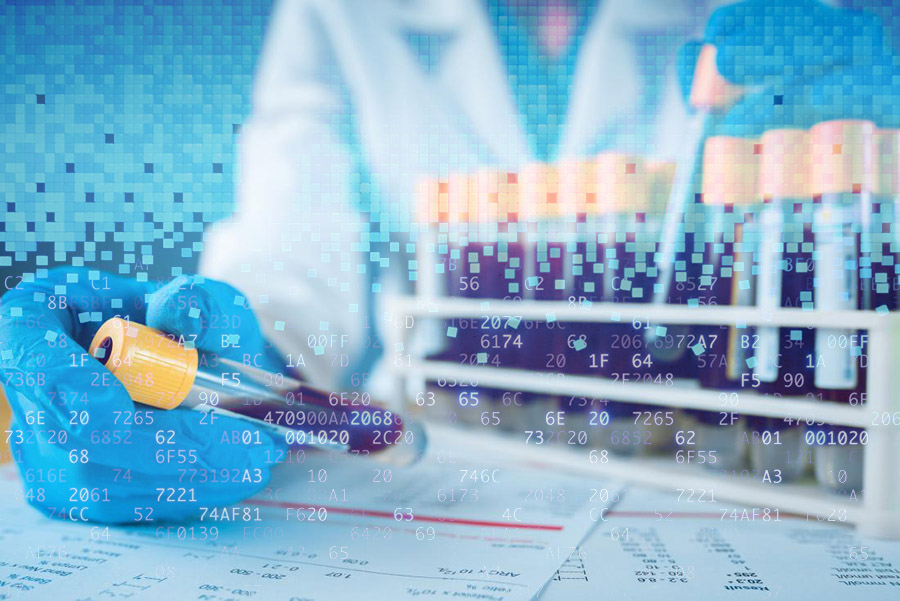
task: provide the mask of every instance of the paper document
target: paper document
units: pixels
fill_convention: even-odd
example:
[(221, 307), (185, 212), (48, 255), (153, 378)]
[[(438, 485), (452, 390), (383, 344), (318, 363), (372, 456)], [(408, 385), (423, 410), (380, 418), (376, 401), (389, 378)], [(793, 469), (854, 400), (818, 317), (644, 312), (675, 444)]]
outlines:
[(237, 507), (211, 509), (201, 522), (107, 529), (93, 524), (70, 524), (46, 519), (21, 501), (21, 489), (10, 467), (0, 490), (0, 599), (144, 600), (244, 600), (417, 599), (458, 598), (508, 600), (529, 600), (550, 579), (593, 526), (620, 489), (614, 483), (588, 482), (583, 477), (494, 460), (477, 449), (457, 450), (451, 440), (432, 439), (429, 457), (412, 468), (397, 468), (371, 463), (332, 463), (327, 455), (306, 454), (306, 462), (281, 468), (265, 493)]
[(690, 488), (673, 494), (644, 489), (629, 489), (605, 521), (567, 561), (539, 597), (541, 601), (645, 600), (694, 601), (701, 599), (782, 599), (786, 601), (805, 599), (852, 601), (900, 598), (900, 543), (860, 537), (851, 527), (807, 521), (799, 517), (779, 516), (779, 521), (732, 504), (710, 503)]

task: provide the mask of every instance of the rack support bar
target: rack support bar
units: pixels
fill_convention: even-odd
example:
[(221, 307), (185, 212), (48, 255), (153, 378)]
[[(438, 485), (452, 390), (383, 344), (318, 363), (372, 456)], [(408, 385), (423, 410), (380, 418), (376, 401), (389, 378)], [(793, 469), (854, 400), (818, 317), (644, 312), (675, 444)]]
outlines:
[(878, 328), (869, 329), (867, 384), (867, 412), (871, 425), (867, 428), (868, 442), (864, 451), (863, 470), (866, 513), (860, 524), (861, 531), (868, 535), (894, 539), (900, 538), (900, 448), (900, 427), (894, 425), (894, 419), (900, 418), (900, 371), (897, 366), (900, 358), (900, 329), (891, 321)]

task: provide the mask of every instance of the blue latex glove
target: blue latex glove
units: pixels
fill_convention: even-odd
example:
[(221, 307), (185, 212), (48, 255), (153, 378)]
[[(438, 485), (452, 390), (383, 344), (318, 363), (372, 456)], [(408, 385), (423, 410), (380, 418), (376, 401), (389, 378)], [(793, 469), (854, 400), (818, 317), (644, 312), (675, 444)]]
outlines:
[(871, 13), (830, 7), (814, 0), (750, 0), (721, 8), (714, 12), (707, 25), (703, 41), (688, 43), (680, 49), (677, 65), (682, 90), (687, 99), (701, 46), (705, 43), (716, 45), (718, 70), (729, 82), (748, 87), (748, 92), (723, 118), (713, 133), (748, 137), (757, 136), (769, 129), (792, 127), (808, 128), (818, 122), (834, 119), (872, 119), (880, 128), (897, 127), (900, 122), (893, 106), (900, 97), (893, 79), (897, 72), (893, 50), (885, 41), (881, 20)]
[[(15, 416), (10, 445), (23, 477), (28, 501), (49, 515), (114, 523), (179, 520), (195, 515), (200, 507), (219, 507), (239, 501), (259, 491), (268, 482), (270, 467), (282, 455), (278, 445), (265, 432), (243, 422), (184, 409), (164, 411), (133, 404), (123, 386), (85, 350), (102, 322), (117, 315), (192, 340), (197, 348), (240, 362), (245, 354), (262, 356), (262, 368), (284, 372), (284, 362), (262, 336), (257, 321), (242, 295), (226, 284), (197, 277), (179, 277), (162, 287), (79, 268), (44, 270), (0, 298), (0, 377)], [(238, 335), (238, 348), (229, 344), (222, 347), (222, 335)]]

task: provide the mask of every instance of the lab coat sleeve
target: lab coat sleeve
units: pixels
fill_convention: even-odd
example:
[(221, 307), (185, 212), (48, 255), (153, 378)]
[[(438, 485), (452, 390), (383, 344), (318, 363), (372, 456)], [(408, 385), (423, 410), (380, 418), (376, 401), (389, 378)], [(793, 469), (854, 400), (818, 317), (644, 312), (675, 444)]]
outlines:
[(361, 354), (368, 338), (365, 328), (366, 281), (363, 250), (363, 218), (353, 205), (350, 190), (351, 154), (339, 128), (349, 126), (347, 96), (318, 4), (315, 0), (279, 0), (273, 12), (256, 75), (252, 100), (252, 114), (242, 129), (236, 212), (232, 217), (215, 225), (208, 234), (201, 260), (201, 273), (233, 284), (244, 293), (259, 317), (263, 331), (311, 383), (331, 389), (346, 380), (347, 370)]

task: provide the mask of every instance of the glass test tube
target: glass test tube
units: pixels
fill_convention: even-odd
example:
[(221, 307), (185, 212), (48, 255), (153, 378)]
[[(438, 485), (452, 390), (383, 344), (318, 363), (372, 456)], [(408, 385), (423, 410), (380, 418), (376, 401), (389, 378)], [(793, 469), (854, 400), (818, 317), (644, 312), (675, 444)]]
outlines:
[[(753, 256), (758, 236), (758, 225), (756, 221), (758, 164), (755, 139), (718, 136), (708, 139), (705, 146), (702, 177), (702, 197), (709, 223), (702, 239), (705, 243), (704, 263), (698, 286), (701, 304), (751, 306), (754, 298)], [(698, 354), (699, 380), (702, 387), (726, 391), (737, 391), (751, 386), (752, 346), (746, 342), (752, 337), (751, 328), (730, 326), (703, 326), (695, 329), (701, 349)], [(704, 464), (710, 469), (731, 471), (742, 468), (746, 456), (747, 418), (731, 412), (690, 411), (696, 421), (697, 443), (702, 449), (715, 454), (716, 460)]]
[(280, 438), (288, 445), (367, 455), (376, 452), (404, 447), (411, 461), (419, 457), (426, 443), (423, 432), (411, 423), (405, 424), (398, 414), (373, 404), (366, 393), (331, 393), (314, 388), (303, 382), (185, 347), (175, 338), (154, 329), (119, 318), (113, 318), (103, 324), (93, 338), (88, 352), (114, 374), (135, 402), (163, 409), (187, 408), (250, 422)]
[[(645, 241), (637, 247), (644, 250), (643, 259), (646, 263), (646, 285), (643, 289), (656, 290), (660, 280), (659, 260), (662, 243), (661, 236), (676, 169), (675, 163), (649, 160), (645, 167), (650, 187), (648, 191), (650, 203), (643, 227), (637, 231), (643, 234)], [(653, 377), (653, 382), (660, 385), (667, 385), (678, 376), (678, 371), (665, 364), (659, 366), (655, 364), (649, 365), (654, 359), (653, 351), (659, 344), (665, 348), (669, 342), (667, 335), (652, 338), (652, 344), (644, 337), (647, 348), (643, 356), (644, 367)], [(674, 418), (673, 423), (669, 423), (668, 416), (663, 414), (667, 426), (654, 436), (652, 450), (667, 450), (674, 446), (675, 433), (684, 423), (684, 412), (678, 409), (670, 410)]]
[[(621, 229), (624, 237), (628, 219), (620, 211), (627, 203), (626, 195), (645, 197), (646, 190), (641, 188), (646, 182), (637, 176), (636, 159), (631, 159), (632, 168), (626, 167), (630, 157), (619, 153), (607, 152), (596, 157), (597, 217), (593, 238), (596, 242), (596, 256), (593, 272), (594, 285), (601, 302), (624, 302), (620, 283), (623, 273), (619, 262), (624, 259), (617, 244), (617, 233)], [(593, 416), (590, 442), (593, 447), (607, 449), (618, 454), (631, 455), (642, 452), (644, 440), (636, 428), (633, 413), (644, 407), (604, 398), (599, 412)], [(590, 373), (607, 379), (625, 378), (634, 371), (626, 367), (630, 363), (621, 357), (623, 353), (636, 351), (643, 344), (635, 341), (642, 337), (634, 331), (630, 324), (608, 322), (599, 325), (597, 338), (590, 349)]]
[(870, 278), (871, 298), (870, 309), (896, 311), (900, 306), (900, 273), (898, 263), (900, 252), (900, 167), (900, 130), (881, 130), (875, 133), (873, 145), (875, 154), (876, 175), (871, 227), (870, 250), (864, 252), (870, 253), (870, 261), (872, 273)]
[[(521, 187), (519, 173), (506, 172), (506, 185), (501, 179), (498, 197), (500, 202), (499, 219), (500, 238), (506, 249), (506, 267), (504, 274), (505, 293), (501, 299), (509, 301), (522, 301), (525, 297), (525, 293), (528, 211), (523, 211), (521, 201)], [(525, 431), (524, 408), (528, 399), (528, 393), (516, 390), (512, 390), (503, 394), (500, 402), (501, 426), (504, 431), (520, 432)], [(512, 367), (522, 369), (528, 365), (528, 338), (519, 315), (504, 316), (514, 333), (513, 344), (515, 350), (511, 353)]]
[[(568, 303), (573, 306), (588, 306), (603, 299), (603, 269), (602, 246), (597, 242), (604, 220), (597, 194), (597, 161), (593, 159), (565, 160), (558, 165), (560, 202), (574, 214), (573, 242), (569, 245), (572, 271), (571, 288), (568, 292)], [(609, 352), (606, 346), (609, 325), (601, 323), (579, 322), (566, 325), (566, 362), (565, 373), (587, 375), (609, 370)], [(606, 400), (587, 396), (565, 396), (560, 399), (573, 444), (590, 445), (593, 429), (601, 427), (601, 413), (606, 407)]]
[[(757, 306), (762, 309), (795, 308), (813, 309), (814, 277), (812, 215), (813, 211), (811, 177), (811, 140), (807, 131), (796, 129), (766, 131), (762, 138), (760, 190), (765, 201), (760, 217), (762, 236), (759, 252)], [(761, 392), (778, 397), (787, 395), (814, 398), (814, 331), (809, 328), (759, 327), (754, 340), (756, 363), (754, 370)]]
[[(577, 305), (606, 301), (604, 282), (605, 273), (604, 250), (615, 225), (608, 204), (598, 197), (598, 162), (596, 158), (562, 163), (559, 167), (560, 179), (560, 195), (575, 215), (575, 238), (572, 265), (573, 275), (569, 297), (570, 304)], [(567, 347), (570, 352), (566, 367), (567, 373), (600, 375), (606, 377), (611, 372), (610, 359), (607, 342), (608, 324), (580, 323), (568, 326)]]
[[(753, 306), (756, 280), (754, 273), (755, 256), (759, 241), (757, 180), (758, 168), (756, 140), (722, 136), (708, 138), (705, 148), (702, 201), (707, 207), (709, 226), (704, 236), (705, 244), (703, 271), (698, 283), (700, 304), (712, 306)], [(753, 337), (755, 328), (736, 326), (716, 326), (697, 328), (701, 335), (698, 342), (703, 348), (698, 357), (699, 380), (702, 387), (723, 390), (738, 390), (752, 388)]]
[[(523, 296), (525, 301), (564, 301), (571, 286), (571, 255), (566, 248), (570, 221), (574, 229), (574, 214), (559, 203), (558, 172), (556, 166), (540, 163), (524, 166), (519, 177), (521, 205), (527, 228), (524, 257), (524, 285)], [(551, 319), (544, 321), (524, 321), (528, 362), (527, 367), (550, 378), (564, 377), (567, 355), (566, 329), (564, 324)], [(558, 410), (562, 400), (559, 395), (536, 393), (526, 395), (523, 416), (526, 429), (547, 429), (545, 414)]]
[[(432, 264), (435, 277), (424, 277), (421, 290), (445, 297), (458, 297), (463, 274), (462, 262), (468, 241), (467, 223), (468, 217), (467, 207), (460, 207), (458, 195), (451, 203), (450, 178), (431, 178), (422, 182), (419, 192), (427, 211), (427, 221), (434, 224), (431, 229), (434, 233), (426, 243), (433, 241), (436, 245), (436, 254), (425, 264)], [(461, 389), (458, 381), (446, 378), (441, 378), (428, 382), (425, 393), (414, 401), (429, 413), (448, 423), (457, 423), (460, 418), (459, 397)], [(466, 338), (471, 328), (470, 320), (451, 318), (442, 321), (439, 337), (447, 339), (447, 344), (439, 351), (430, 355), (430, 359), (462, 363), (468, 355), (468, 342)]]
[[(604, 267), (602, 281), (602, 298), (603, 302), (620, 303), (640, 302), (648, 291), (641, 287), (632, 285), (636, 274), (637, 253), (635, 247), (639, 216), (644, 223), (650, 197), (649, 184), (642, 160), (638, 157), (617, 153), (603, 153), (598, 158), (598, 198), (603, 208), (604, 223), (598, 239), (600, 243), (600, 252)], [(613, 337), (604, 345), (608, 351), (609, 376), (621, 379), (624, 386), (630, 381), (639, 381), (648, 373), (644, 345), (638, 340), (640, 333), (629, 323), (609, 323), (609, 334)]]
[[(864, 291), (860, 291), (861, 237), (871, 226), (873, 179), (873, 146), (874, 124), (863, 121), (833, 121), (819, 124), (812, 128), (812, 180), (815, 194), (821, 196), (813, 217), (815, 260), (815, 305), (818, 310), (853, 310), (866, 307), (870, 301)], [(815, 385), (824, 399), (848, 403), (850, 393), (861, 393), (860, 359), (865, 357), (865, 338), (861, 332), (838, 328), (821, 328), (816, 331)]]
[[(891, 202), (877, 202), (873, 195), (879, 190), (881, 160), (875, 155), (876, 145), (874, 125), (864, 121), (832, 121), (813, 127), (814, 152), (813, 183), (822, 200), (816, 215), (816, 307), (837, 309), (873, 309), (882, 304), (890, 310), (891, 295), (877, 289), (875, 279), (879, 273), (885, 278), (882, 249), (874, 248), (874, 240), (882, 235), (882, 220), (892, 212)], [(866, 336), (864, 332), (836, 329), (821, 329), (816, 332), (816, 385), (821, 399), (856, 404), (865, 402)], [(841, 426), (823, 425), (810, 431), (809, 442), (814, 445), (816, 477), (822, 485), (834, 491), (859, 491), (862, 486), (863, 471), (862, 460), (865, 431)], [(884, 164), (888, 172), (896, 169)], [(843, 273), (837, 268), (843, 264)]]
[[(568, 292), (568, 300), (571, 306), (585, 306), (602, 300), (602, 250), (598, 261), (600, 215), (597, 194), (597, 161), (592, 159), (563, 161), (558, 165), (559, 179), (559, 195), (563, 206), (569, 207), (574, 214), (573, 244), (569, 245), (572, 256), (572, 287)], [(566, 324), (566, 340), (567, 356), (565, 373), (586, 375), (607, 366), (609, 355), (606, 347), (608, 324), (582, 322)], [(563, 396), (561, 409), (565, 412), (567, 427), (574, 435), (570, 436), (574, 444), (583, 445), (589, 444), (592, 428), (599, 427), (600, 413), (606, 405), (605, 400), (584, 396)]]
[(879, 130), (874, 137), (876, 173), (872, 216), (870, 245), (869, 256), (872, 271), (870, 309), (896, 311), (900, 306), (900, 266), (897, 261), (900, 257), (900, 187), (900, 130)]
[[(450, 297), (473, 298), (482, 298), (484, 278), (481, 273), (484, 244), (477, 237), (477, 210), (476, 177), (466, 173), (453, 173), (448, 178), (448, 196), (451, 245), (455, 242), (459, 255), (454, 276), (450, 278)], [(448, 378), (445, 383), (454, 390), (454, 412), (461, 424), (475, 425), (479, 423), (479, 416), (490, 403), (487, 391), (480, 389), (477, 382)], [(465, 365), (497, 365), (497, 359), (491, 353), (481, 352), (480, 343), (482, 320), (475, 318), (457, 318), (452, 321), (456, 327), (456, 337), (460, 348), (455, 362)]]
[[(417, 293), (427, 298), (440, 298), (448, 296), (449, 286), (449, 269), (450, 263), (448, 239), (449, 204), (448, 199), (448, 185), (446, 181), (433, 177), (423, 177), (416, 183), (416, 209), (419, 228), (419, 243), (417, 249), (417, 260), (420, 264), (420, 274), (417, 281)], [(446, 357), (446, 350), (436, 352), (435, 357)]]
[[(874, 124), (866, 121), (831, 121), (818, 124), (811, 129), (813, 191), (819, 199), (813, 216), (815, 284), (814, 302), (817, 309), (830, 310), (872, 309), (872, 296), (867, 284), (872, 272), (862, 273), (871, 258), (870, 245), (872, 229), (872, 195), (875, 187)], [(815, 334), (815, 387), (823, 400), (857, 404), (865, 392), (866, 332), (840, 328), (818, 328)], [(846, 489), (859, 490), (862, 484), (861, 446), (850, 444), (865, 434), (854, 428), (827, 426), (824, 430), (826, 444), (818, 444), (820, 436), (816, 431), (815, 461), (817, 477), (823, 485), (833, 488), (835, 483)], [(828, 478), (826, 474), (845, 474), (844, 480)]]
[[(598, 157), (598, 199), (605, 219), (598, 240), (604, 267), (602, 271), (602, 300), (614, 303), (642, 303), (649, 302), (656, 279), (655, 259), (665, 201), (655, 180), (660, 175), (647, 173), (645, 162), (639, 157), (618, 153), (604, 153)], [(671, 446), (675, 419), (672, 413), (667, 417), (665, 407), (611, 401), (604, 407), (609, 419), (608, 425), (594, 430), (594, 444), (620, 454), (641, 454)], [(602, 374), (625, 386), (641, 383), (665, 386), (673, 374), (661, 372), (654, 363), (644, 335), (629, 321), (622, 323), (608, 323), (600, 347), (608, 356), (608, 369)]]
[[(516, 217), (518, 198), (518, 174), (483, 169), (476, 174), (474, 187), (475, 199), (475, 230), (473, 240), (479, 249), (480, 285), (473, 293), (473, 297), (487, 299), (509, 299), (519, 294), (521, 289), (521, 247), (517, 244)], [(521, 364), (521, 357), (524, 344), (517, 317), (509, 315), (486, 315), (480, 320), (478, 334), (478, 348), (484, 363), (493, 367), (516, 367)], [(481, 386), (478, 391), (482, 398), (477, 424), (510, 432), (514, 428), (516, 404), (522, 405), (517, 391)]]
[[(420, 236), (417, 248), (417, 260), (420, 267), (416, 293), (427, 298), (445, 298), (450, 296), (451, 278), (457, 267), (459, 249), (454, 244), (452, 248), (456, 256), (451, 256), (451, 246), (449, 238), (449, 186), (447, 180), (434, 177), (424, 177), (417, 182), (416, 195), (416, 205), (420, 228)], [(459, 339), (455, 336), (456, 326), (454, 321), (447, 319), (424, 324), (422, 333), (416, 340), (425, 345), (425, 359), (439, 361), (456, 361), (460, 352)], [(455, 394), (446, 384), (439, 386), (437, 382), (427, 381), (423, 392), (416, 395), (415, 404), (426, 415), (447, 421), (455, 419)]]
[[(799, 129), (780, 129), (765, 132), (761, 138), (760, 177), (759, 187), (764, 203), (760, 216), (761, 236), (758, 259), (757, 307), (764, 310), (774, 310), (784, 307), (811, 308), (813, 292), (812, 235), (811, 222), (812, 197), (810, 175), (811, 142), (809, 132)], [(813, 346), (814, 332), (808, 328), (758, 327), (753, 342), (756, 361), (754, 367), (755, 385), (764, 394), (780, 397), (784, 395), (811, 395), (813, 390), (813, 371), (809, 359)], [(751, 448), (751, 461), (757, 469), (780, 470), (781, 481), (790, 481), (800, 477), (811, 462), (810, 453), (804, 440), (804, 422), (791, 420), (757, 420), (752, 420), (755, 444)]]

